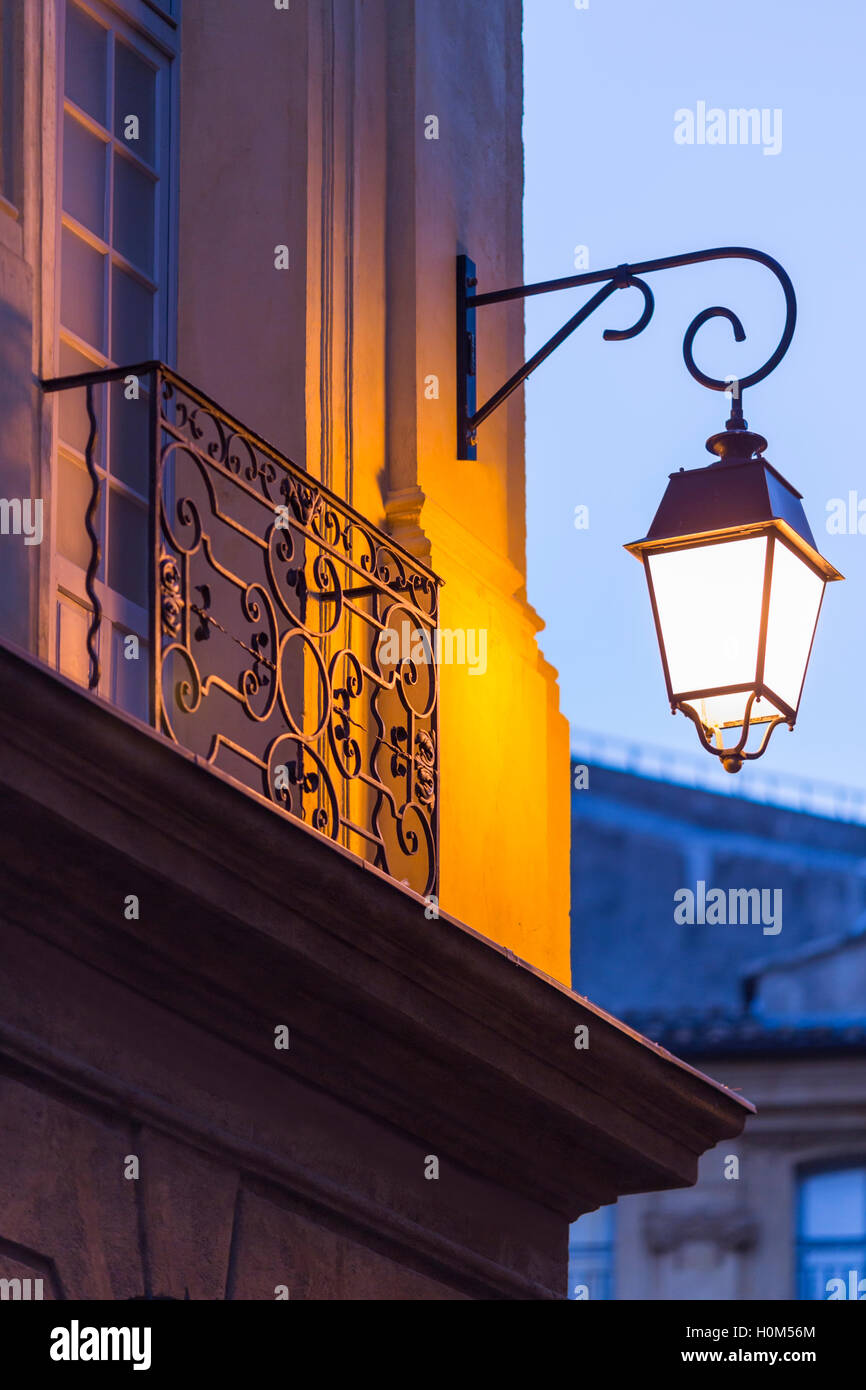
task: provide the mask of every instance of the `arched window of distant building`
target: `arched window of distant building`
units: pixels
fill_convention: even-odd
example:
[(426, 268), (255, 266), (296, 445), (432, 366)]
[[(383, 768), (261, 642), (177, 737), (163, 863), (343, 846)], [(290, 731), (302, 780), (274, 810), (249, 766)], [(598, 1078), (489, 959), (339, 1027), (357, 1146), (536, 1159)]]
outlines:
[(614, 1206), (607, 1206), (584, 1215), (570, 1227), (569, 1250), (569, 1299), (611, 1300), (614, 1296), (614, 1245), (615, 1231)]
[(797, 1236), (797, 1298), (803, 1300), (825, 1300), (835, 1290), (839, 1297), (838, 1285), (828, 1288), (831, 1280), (842, 1280), (848, 1297), (866, 1276), (866, 1160), (802, 1171), (798, 1188)]

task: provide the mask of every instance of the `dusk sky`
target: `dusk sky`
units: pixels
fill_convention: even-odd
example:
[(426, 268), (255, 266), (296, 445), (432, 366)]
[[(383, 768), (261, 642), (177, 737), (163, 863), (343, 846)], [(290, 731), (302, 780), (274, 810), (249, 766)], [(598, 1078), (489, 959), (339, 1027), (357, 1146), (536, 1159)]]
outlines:
[[(861, 726), (866, 668), (866, 534), (828, 534), (828, 506), (855, 491), (866, 515), (866, 470), (862, 458), (864, 287), (861, 232), (866, 223), (862, 103), (866, 7), (844, 0), (820, 7), (803, 0), (730, 0), (722, 9), (688, 0), (589, 0), (589, 9), (577, 9), (573, 0), (525, 0), (526, 281), (574, 275), (575, 246), (587, 246), (590, 270), (722, 245), (748, 245), (778, 258), (793, 279), (800, 311), (793, 345), (773, 375), (743, 395), (746, 419), (770, 441), (765, 455), (801, 493), (818, 547), (847, 579), (828, 588), (795, 731), (776, 729), (764, 758), (738, 774), (742, 783), (757, 769), (863, 786), (866, 777), (866, 732)], [(759, 264), (727, 261), (648, 275), (656, 316), (642, 335), (628, 342), (603, 342), (602, 330), (630, 326), (643, 306), (638, 290), (621, 291), (541, 367), (527, 386), (528, 595), (548, 623), (541, 644), (560, 673), (563, 708), (573, 725), (703, 757), (692, 724), (669, 711), (643, 573), (622, 545), (645, 535), (672, 470), (708, 464), (704, 443), (727, 419), (727, 400), (693, 382), (682, 361), (682, 335), (695, 313), (718, 303), (740, 315), (748, 339), (737, 345), (725, 320), (716, 319), (700, 330), (694, 348), (697, 364), (713, 376), (746, 375), (767, 360), (782, 333), (785, 305), (777, 280)], [(675, 112), (699, 106), (766, 110), (772, 145), (677, 144)], [(592, 291), (578, 290), (527, 301), (527, 348), (531, 352), (566, 320)], [(575, 507), (589, 507), (589, 529), (574, 529)]]

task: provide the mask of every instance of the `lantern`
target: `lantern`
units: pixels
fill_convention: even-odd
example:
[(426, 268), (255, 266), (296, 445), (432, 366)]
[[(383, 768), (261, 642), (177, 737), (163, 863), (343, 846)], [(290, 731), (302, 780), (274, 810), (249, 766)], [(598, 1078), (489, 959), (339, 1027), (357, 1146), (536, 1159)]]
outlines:
[[(694, 721), (703, 747), (718, 756), (728, 772), (739, 772), (744, 760), (760, 757), (778, 723), (794, 727), (826, 583), (843, 577), (817, 550), (799, 494), (763, 456), (768, 441), (750, 431), (736, 408), (726, 430), (706, 443), (717, 459), (707, 467), (674, 473), (646, 538), (625, 547), (644, 563), (672, 713), (678, 710)], [(759, 747), (748, 750), (750, 732), (763, 726)]]

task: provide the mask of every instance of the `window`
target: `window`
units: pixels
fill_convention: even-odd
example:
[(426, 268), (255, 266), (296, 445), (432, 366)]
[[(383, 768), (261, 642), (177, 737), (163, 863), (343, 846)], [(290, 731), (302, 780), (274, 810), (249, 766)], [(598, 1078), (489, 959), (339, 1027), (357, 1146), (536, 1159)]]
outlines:
[(573, 1301), (577, 1297), (576, 1290), (581, 1289), (579, 1297), (594, 1300), (611, 1300), (614, 1296), (614, 1251), (615, 1223), (614, 1206), (606, 1206), (583, 1216), (570, 1227), (569, 1252), (569, 1277), (568, 1298)]
[(17, 205), (19, 194), (19, 156), (21, 117), (21, 77), (22, 63), (20, 22), (23, 0), (0, 0), (0, 194), (10, 204)]
[[(58, 375), (66, 375), (171, 357), (171, 214), (172, 65), (164, 35), (176, 43), (176, 31), (165, 29), (160, 43), (130, 21), (142, 10), (138, 0), (127, 0), (128, 20), (106, 5), (67, 0), (65, 26), (59, 250)], [(99, 430), (95, 462), (102, 489), (97, 526), (102, 554), (96, 582), (104, 614), (100, 639), (100, 694), (142, 718), (148, 718), (149, 536), (148, 378), (142, 376), (137, 400), (119, 382), (93, 392)], [(83, 521), (91, 489), (84, 456), (88, 427), (83, 390), (59, 395), (58, 414), (56, 567), (58, 583), (56, 646), (58, 665), (63, 673), (85, 684), (88, 668), (85, 634), (91, 617), (83, 583), (91, 551)], [(123, 660), (124, 638), (131, 633), (139, 639), (139, 660)]]
[[(828, 1283), (834, 1279), (841, 1279), (847, 1291), (866, 1277), (866, 1161), (802, 1174), (799, 1182), (797, 1228), (797, 1298), (803, 1300), (826, 1300), (829, 1296)], [(855, 1275), (854, 1280), (849, 1279), (852, 1270)]]

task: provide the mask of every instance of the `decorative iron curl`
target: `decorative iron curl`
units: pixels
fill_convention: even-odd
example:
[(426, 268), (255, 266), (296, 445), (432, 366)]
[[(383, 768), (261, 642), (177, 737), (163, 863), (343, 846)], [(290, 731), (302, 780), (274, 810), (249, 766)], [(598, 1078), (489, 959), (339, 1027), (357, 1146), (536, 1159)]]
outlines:
[[(766, 378), (783, 359), (791, 343), (796, 325), (797, 308), (793, 284), (783, 267), (769, 255), (746, 248), (721, 248), (714, 252), (700, 253), (699, 259), (719, 259), (742, 258), (755, 260), (771, 269), (781, 284), (785, 297), (786, 317), (782, 335), (776, 349), (761, 367), (746, 376), (737, 378), (738, 388), (740, 392)], [(683, 342), (683, 355), (686, 368), (695, 380), (708, 389), (718, 391), (730, 391), (731, 382), (708, 376), (696, 365), (692, 351), (695, 336), (704, 323), (715, 317), (724, 317), (732, 324), (735, 341), (744, 342), (746, 334), (739, 317), (730, 310), (721, 306), (714, 306), (703, 311), (694, 318), (686, 331)]]
[(618, 341), (625, 340), (638, 336), (648, 325), (652, 318), (654, 310), (654, 298), (652, 292), (645, 282), (628, 272), (628, 267), (622, 267), (623, 275), (614, 281), (614, 288), (636, 287), (641, 290), (644, 300), (644, 308), (640, 317), (631, 328), (623, 330), (604, 330), (603, 337), (605, 341)]
[[(793, 285), (786, 271), (775, 259), (760, 251), (743, 247), (724, 247), (632, 265), (620, 265), (615, 271), (602, 273), (611, 278), (616, 288), (638, 287), (644, 295), (644, 311), (637, 323), (629, 330), (605, 330), (603, 337), (607, 342), (635, 337), (646, 328), (652, 317), (654, 305), (652, 293), (639, 277), (654, 271), (719, 259), (751, 259), (769, 268), (779, 281), (785, 297), (786, 315), (782, 336), (775, 350), (763, 365), (750, 374), (737, 378), (737, 388), (741, 391), (765, 379), (783, 359), (791, 343), (796, 325), (797, 307)], [(683, 356), (686, 367), (692, 377), (707, 389), (725, 392), (731, 389), (731, 379), (722, 380), (709, 376), (696, 365), (692, 349), (696, 335), (701, 327), (712, 318), (723, 317), (732, 325), (734, 338), (737, 343), (745, 341), (746, 333), (739, 316), (724, 306), (711, 306), (695, 316), (687, 328), (683, 342)]]
[(725, 770), (733, 774), (741, 770), (744, 761), (755, 760), (762, 756), (776, 727), (787, 722), (792, 729), (794, 724), (784, 715), (779, 714), (765, 721), (766, 729), (759, 747), (753, 751), (745, 751), (751, 728), (751, 712), (758, 693), (752, 691), (746, 703), (741, 734), (735, 745), (729, 748), (710, 742), (715, 732), (703, 722), (695, 710), (686, 702), (677, 702), (673, 708), (687, 716), (694, 723), (700, 741), (704, 749), (720, 759)]

